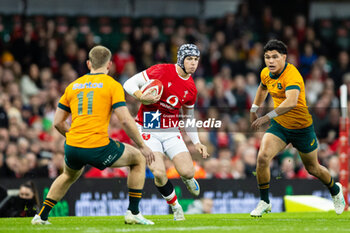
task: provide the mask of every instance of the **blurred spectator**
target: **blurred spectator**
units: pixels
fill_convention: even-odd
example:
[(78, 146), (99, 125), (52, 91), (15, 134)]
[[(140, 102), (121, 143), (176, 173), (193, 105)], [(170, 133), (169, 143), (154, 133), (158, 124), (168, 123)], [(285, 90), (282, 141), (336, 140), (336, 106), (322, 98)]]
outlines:
[(219, 171), (219, 160), (215, 158), (210, 158), (204, 161), (204, 168), (206, 176), (205, 178), (210, 179), (214, 178), (216, 173), (220, 172)]
[(296, 175), (294, 169), (295, 169), (294, 165), (294, 159), (290, 157), (286, 157), (282, 160), (281, 164), (281, 168), (282, 176), (286, 179), (291, 179), (295, 178)]
[(114, 54), (112, 59), (116, 66), (116, 70), (117, 74), (122, 74), (124, 71), (125, 64), (134, 62), (135, 60), (133, 56), (130, 52), (131, 50), (131, 46), (128, 40), (123, 40), (120, 45), (120, 50), (116, 53)]
[(234, 179), (243, 179), (247, 177), (245, 169), (245, 165), (243, 161), (241, 159), (237, 159), (235, 160), (230, 164), (234, 164), (232, 166), (233, 170), (232, 174), (233, 174)]
[(253, 147), (247, 147), (243, 152), (242, 156), (242, 160), (244, 163), (245, 171), (245, 175), (248, 177), (253, 177), (254, 175), (256, 165), (257, 157), (257, 149)]
[(215, 173), (215, 178), (222, 179), (231, 179), (235, 178), (233, 177), (231, 165), (230, 160), (229, 160), (225, 158), (221, 158), (223, 159), (219, 159), (219, 166), (218, 171), (219, 172)]
[(338, 156), (332, 156), (329, 158), (328, 165), (329, 166), (327, 166), (331, 175), (334, 179), (337, 179), (339, 177), (339, 173), (340, 169), (339, 160)]
[(311, 44), (307, 43), (308, 44), (305, 44), (303, 52), (300, 57), (300, 69), (299, 67), (300, 72), (303, 77), (307, 76), (310, 72), (312, 66), (317, 59), (317, 55), (314, 52), (313, 48)]
[(338, 90), (340, 86), (342, 83), (344, 74), (350, 72), (350, 66), (349, 55), (347, 51), (340, 51), (338, 55), (337, 63), (334, 66), (331, 73), (331, 77), (333, 78), (336, 90)]
[(25, 176), (31, 178), (35, 178), (44, 177), (53, 179), (63, 172), (64, 164), (64, 156), (63, 152), (57, 151), (58, 152), (52, 154), (52, 156), (51, 160), (47, 164), (43, 166), (39, 166), (29, 171), (25, 174)]
[(19, 190), (19, 196), (9, 196), (4, 199), (0, 204), (0, 217), (32, 217), (39, 212), (39, 198), (37, 189), (32, 181), (28, 181), (20, 185)]

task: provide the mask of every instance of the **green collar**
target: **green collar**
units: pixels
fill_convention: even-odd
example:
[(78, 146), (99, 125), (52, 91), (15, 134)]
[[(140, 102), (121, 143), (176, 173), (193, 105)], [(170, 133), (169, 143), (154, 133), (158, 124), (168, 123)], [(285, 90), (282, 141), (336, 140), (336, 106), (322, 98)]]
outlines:
[(286, 68), (288, 64), (287, 62), (286, 62), (284, 67), (281, 73), (277, 75), (272, 74), (271, 71), (269, 74), (270, 78), (274, 79), (278, 79), (284, 71)]
[(85, 75), (98, 75), (103, 74), (105, 73), (88, 73)]

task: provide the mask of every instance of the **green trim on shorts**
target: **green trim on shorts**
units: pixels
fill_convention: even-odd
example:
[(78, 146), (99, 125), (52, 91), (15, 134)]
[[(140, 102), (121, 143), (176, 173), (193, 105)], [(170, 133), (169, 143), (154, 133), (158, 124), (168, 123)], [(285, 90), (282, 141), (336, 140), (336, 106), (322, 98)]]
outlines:
[(269, 127), (265, 133), (269, 133), (273, 134), (278, 137), (282, 140), (287, 144), (292, 143), (293, 146), (299, 151), (303, 153), (309, 153), (313, 151), (318, 148), (318, 143), (316, 135), (314, 129), (313, 124), (305, 128), (299, 129), (288, 129), (279, 124), (274, 120), (272, 119)]
[(58, 103), (58, 107), (70, 113), (71, 113), (71, 112), (70, 108), (66, 106), (61, 103)]
[(105, 169), (105, 168), (110, 166), (121, 157), (125, 149), (125, 145), (123, 143), (110, 139), (110, 143), (105, 146), (94, 148), (82, 148), (71, 146), (65, 144), (65, 161), (68, 167), (75, 170), (80, 170), (84, 166), (88, 164), (101, 170)]

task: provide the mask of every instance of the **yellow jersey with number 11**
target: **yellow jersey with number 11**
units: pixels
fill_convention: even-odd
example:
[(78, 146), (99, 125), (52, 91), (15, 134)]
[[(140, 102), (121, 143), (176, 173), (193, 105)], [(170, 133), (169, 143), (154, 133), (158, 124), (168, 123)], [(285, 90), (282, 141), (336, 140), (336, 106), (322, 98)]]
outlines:
[(274, 108), (277, 108), (286, 98), (285, 92), (292, 89), (298, 89), (300, 92), (297, 103), (296, 107), (284, 114), (280, 116), (274, 118), (275, 121), (284, 127), (288, 129), (300, 129), (305, 128), (309, 126), (313, 123), (311, 115), (309, 113), (306, 103), (304, 82), (302, 76), (294, 65), (286, 63), (286, 64), (280, 75), (275, 75), (271, 74), (266, 66), (261, 73), (261, 84), (266, 87), (272, 98), (274, 103)]
[(112, 111), (114, 109), (121, 106), (125, 106), (125, 95), (121, 84), (116, 81), (111, 77), (105, 74), (98, 73), (96, 74), (87, 74), (79, 78), (70, 84), (69, 84), (59, 102), (58, 107), (72, 114), (72, 123), (68, 133), (66, 133), (66, 144), (70, 146), (85, 148), (93, 148), (105, 146), (109, 144), (108, 127)]

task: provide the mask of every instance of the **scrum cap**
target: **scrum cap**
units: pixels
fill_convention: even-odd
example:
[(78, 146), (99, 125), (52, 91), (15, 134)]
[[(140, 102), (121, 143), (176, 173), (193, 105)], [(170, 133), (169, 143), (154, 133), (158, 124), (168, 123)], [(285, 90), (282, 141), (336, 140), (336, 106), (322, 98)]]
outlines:
[(184, 65), (184, 61), (187, 56), (194, 56), (198, 57), (200, 56), (200, 52), (197, 47), (196, 45), (192, 44), (184, 44), (178, 49), (177, 56), (177, 63), (186, 73)]

